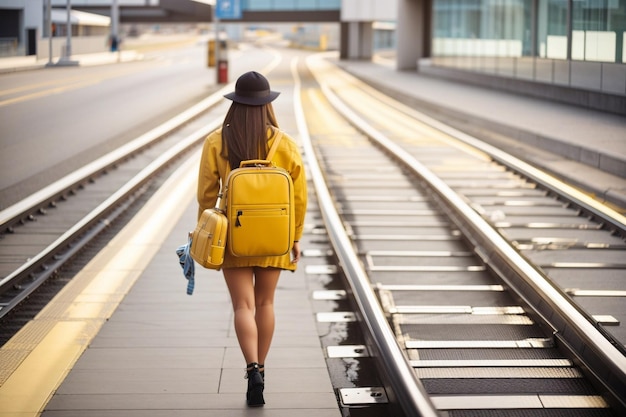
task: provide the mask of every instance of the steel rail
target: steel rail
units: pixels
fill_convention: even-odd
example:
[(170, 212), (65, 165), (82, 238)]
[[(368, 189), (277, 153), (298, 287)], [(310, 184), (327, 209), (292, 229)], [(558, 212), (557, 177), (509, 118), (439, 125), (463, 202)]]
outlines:
[(626, 216), (607, 206), (586, 194), (551, 175), (497, 148), (455, 128), (426, 115), (399, 102), (391, 99), (365, 83), (363, 88), (367, 89), (369, 95), (374, 96), (379, 100), (401, 112), (445, 134), (487, 154), (494, 160), (512, 169), (549, 190), (561, 195), (566, 195), (568, 200), (611, 226), (617, 232), (626, 235)]
[(321, 82), (323, 92), (334, 107), (358, 129), (391, 154), (428, 183), (430, 187), (449, 210), (449, 215), (473, 243), (484, 262), (493, 267), (507, 283), (520, 294), (539, 316), (554, 329), (556, 337), (565, 343), (568, 347), (595, 376), (597, 381), (605, 386), (622, 409), (626, 409), (626, 356), (615, 346), (576, 308), (562, 291), (554, 287), (544, 275), (533, 266), (456, 193), (443, 181), (402, 148), (373, 128), (343, 103), (325, 83)]
[(0, 211), (0, 230), (7, 230), (17, 223), (31, 215), (44, 206), (57, 199), (69, 190), (120, 163), (131, 155), (148, 146), (199, 115), (218, 103), (222, 98), (223, 93), (229, 92), (232, 87), (232, 83), (227, 85), (200, 102), (155, 128), (138, 137), (132, 141), (68, 175), (17, 203)]
[(392, 397), (400, 406), (407, 417), (434, 417), (439, 415), (429, 396), (416, 375), (405, 354), (400, 348), (374, 293), (367, 275), (354, 249), (337, 212), (316, 158), (306, 124), (300, 96), (301, 82), (297, 72), (297, 62), (293, 61), (292, 72), (296, 83), (294, 90), (295, 115), (311, 177), (313, 181), (321, 212), (331, 242), (354, 295), (359, 309), (362, 323), (366, 326), (372, 336), (371, 342), (379, 353), (378, 357), (385, 371), (389, 374), (388, 383), (390, 384)]
[[(54, 265), (62, 264), (65, 259), (75, 253), (87, 243), (97, 232), (88, 233), (90, 229), (95, 227), (98, 231), (103, 229), (110, 222), (102, 220), (107, 213), (111, 213), (124, 200), (129, 198), (141, 188), (159, 171), (165, 166), (196, 145), (213, 130), (220, 126), (223, 121), (219, 119), (215, 119), (189, 135), (149, 164), (114, 193), (43, 250), (8, 276), (0, 280), (0, 293), (4, 292), (17, 281), (21, 281), (27, 275), (36, 276), (36, 269), (42, 268), (42, 273), (15, 298), (0, 309), (0, 318), (4, 316), (16, 305), (29, 295), (55, 272), (56, 268), (51, 267), (45, 263), (51, 261)], [(70, 245), (69, 254), (59, 259), (55, 259), (56, 255)], [(84, 239), (77, 240), (82, 234), (87, 234)]]
[[(222, 121), (215, 120), (191, 135), (147, 167), (116, 193), (121, 199), (126, 198), (126, 203), (121, 203), (115, 208), (115, 195), (109, 198), (41, 252), (8, 276), (0, 280), (0, 294), (6, 292), (11, 285), (23, 282), (30, 277), (31, 282), (21, 289), (19, 295), (7, 303), (0, 305), (0, 318), (7, 314), (11, 309), (31, 293), (48, 278), (70, 257), (83, 247), (94, 236), (102, 230), (131, 204), (132, 195), (138, 191), (149, 180), (151, 167), (158, 171), (158, 161), (166, 159), (168, 154), (173, 156), (169, 160), (176, 158), (175, 154), (181, 154), (194, 144), (185, 145), (186, 141), (195, 142), (219, 126)], [(0, 228), (2, 232), (10, 231), (12, 226), (30, 217), (36, 212), (81, 184), (123, 161), (135, 153), (149, 146), (174, 130), (195, 118), (222, 100), (224, 94), (231, 91), (235, 85), (234, 81), (225, 85), (200, 102), (161, 125), (130, 142), (56, 182), (16, 204), (0, 211)], [(269, 72), (280, 63), (280, 55), (276, 54), (274, 58), (263, 70)], [(66, 244), (70, 239), (75, 239), (74, 243)], [(139, 178), (145, 174), (145, 179)]]

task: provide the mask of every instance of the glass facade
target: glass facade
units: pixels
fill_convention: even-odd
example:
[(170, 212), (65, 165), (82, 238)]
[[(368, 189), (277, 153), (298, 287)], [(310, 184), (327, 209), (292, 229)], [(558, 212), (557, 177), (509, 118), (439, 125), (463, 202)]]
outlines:
[(626, 0), (433, 0), (433, 39), (432, 50), (433, 64), (453, 67), (504, 76), (626, 94)]
[(275, 10), (279, 11), (302, 10), (340, 10), (341, 6), (341, 0), (241, 0), (242, 10), (257, 11), (271, 11)]

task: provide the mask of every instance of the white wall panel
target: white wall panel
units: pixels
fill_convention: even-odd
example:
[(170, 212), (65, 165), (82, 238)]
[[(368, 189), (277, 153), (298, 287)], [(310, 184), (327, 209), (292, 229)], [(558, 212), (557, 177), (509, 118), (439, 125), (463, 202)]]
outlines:
[(341, 20), (345, 22), (354, 21), (378, 21), (391, 20), (395, 21), (397, 18), (397, 0), (342, 0), (341, 11)]
[(0, 7), (4, 9), (23, 9), (26, 5), (26, 0), (2, 0), (4, 1), (0, 1)]
[[(112, 0), (71, 0), (72, 7), (77, 6), (112, 6)], [(153, 6), (159, 6), (159, 0), (118, 0), (118, 6), (144, 6), (148, 5)], [(51, 0), (53, 7), (67, 6), (67, 0)]]
[[(43, 15), (44, 11), (42, 5), (41, 0), (27, 0), (23, 3), (25, 3), (23, 22), (24, 28), (40, 28), (41, 24), (43, 20)], [(41, 36), (41, 33), (38, 34)]]

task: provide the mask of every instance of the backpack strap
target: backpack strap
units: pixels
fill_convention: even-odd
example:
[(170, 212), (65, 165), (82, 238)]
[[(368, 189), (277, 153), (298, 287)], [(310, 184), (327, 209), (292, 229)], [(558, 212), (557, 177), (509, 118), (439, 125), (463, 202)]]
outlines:
[(275, 138), (273, 143), (265, 159), (258, 159), (241, 161), (239, 168), (253, 166), (268, 166), (273, 164), (271, 160), (275, 153), (281, 140), (283, 135), (282, 131), (278, 131)]
[(219, 211), (223, 213), (225, 213), (226, 209), (226, 188), (222, 180), (220, 180), (220, 188), (216, 202), (215, 208)]
[(278, 130), (278, 132), (270, 149), (267, 155), (267, 156), (266, 160), (271, 161), (272, 158), (277, 149), (281, 139), (282, 139), (283, 133), (282, 131)]

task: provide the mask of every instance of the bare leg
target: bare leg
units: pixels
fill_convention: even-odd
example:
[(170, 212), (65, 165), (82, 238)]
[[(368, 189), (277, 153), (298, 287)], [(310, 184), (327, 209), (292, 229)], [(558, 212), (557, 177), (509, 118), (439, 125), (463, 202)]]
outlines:
[(264, 364), (270, 347), (274, 331), (275, 320), (274, 315), (274, 295), (280, 273), (280, 269), (264, 268), (229, 268), (223, 270), (226, 283), (230, 293), (234, 312), (234, 323), (238, 341), (247, 364), (255, 362)]
[(274, 302), (274, 296), (280, 273), (280, 269), (266, 268), (255, 268), (255, 299), (256, 313), (255, 318), (257, 326), (258, 338), (258, 363), (264, 364), (269, 351), (274, 332), (275, 325)]
[(253, 268), (230, 268), (223, 270), (224, 277), (231, 297), (234, 314), (234, 325), (239, 344), (245, 359), (246, 363), (258, 362), (258, 338), (257, 327), (255, 319), (255, 302), (253, 272)]
[(280, 269), (256, 268), (231, 268), (223, 270), (226, 283), (230, 293), (234, 312), (234, 324), (239, 344), (247, 364), (247, 371), (248, 387), (246, 395), (247, 406), (256, 407), (263, 406), (265, 402), (263, 397), (264, 383), (264, 373), (259, 366), (259, 362), (263, 364), (269, 350), (274, 330), (274, 295), (280, 273)]

